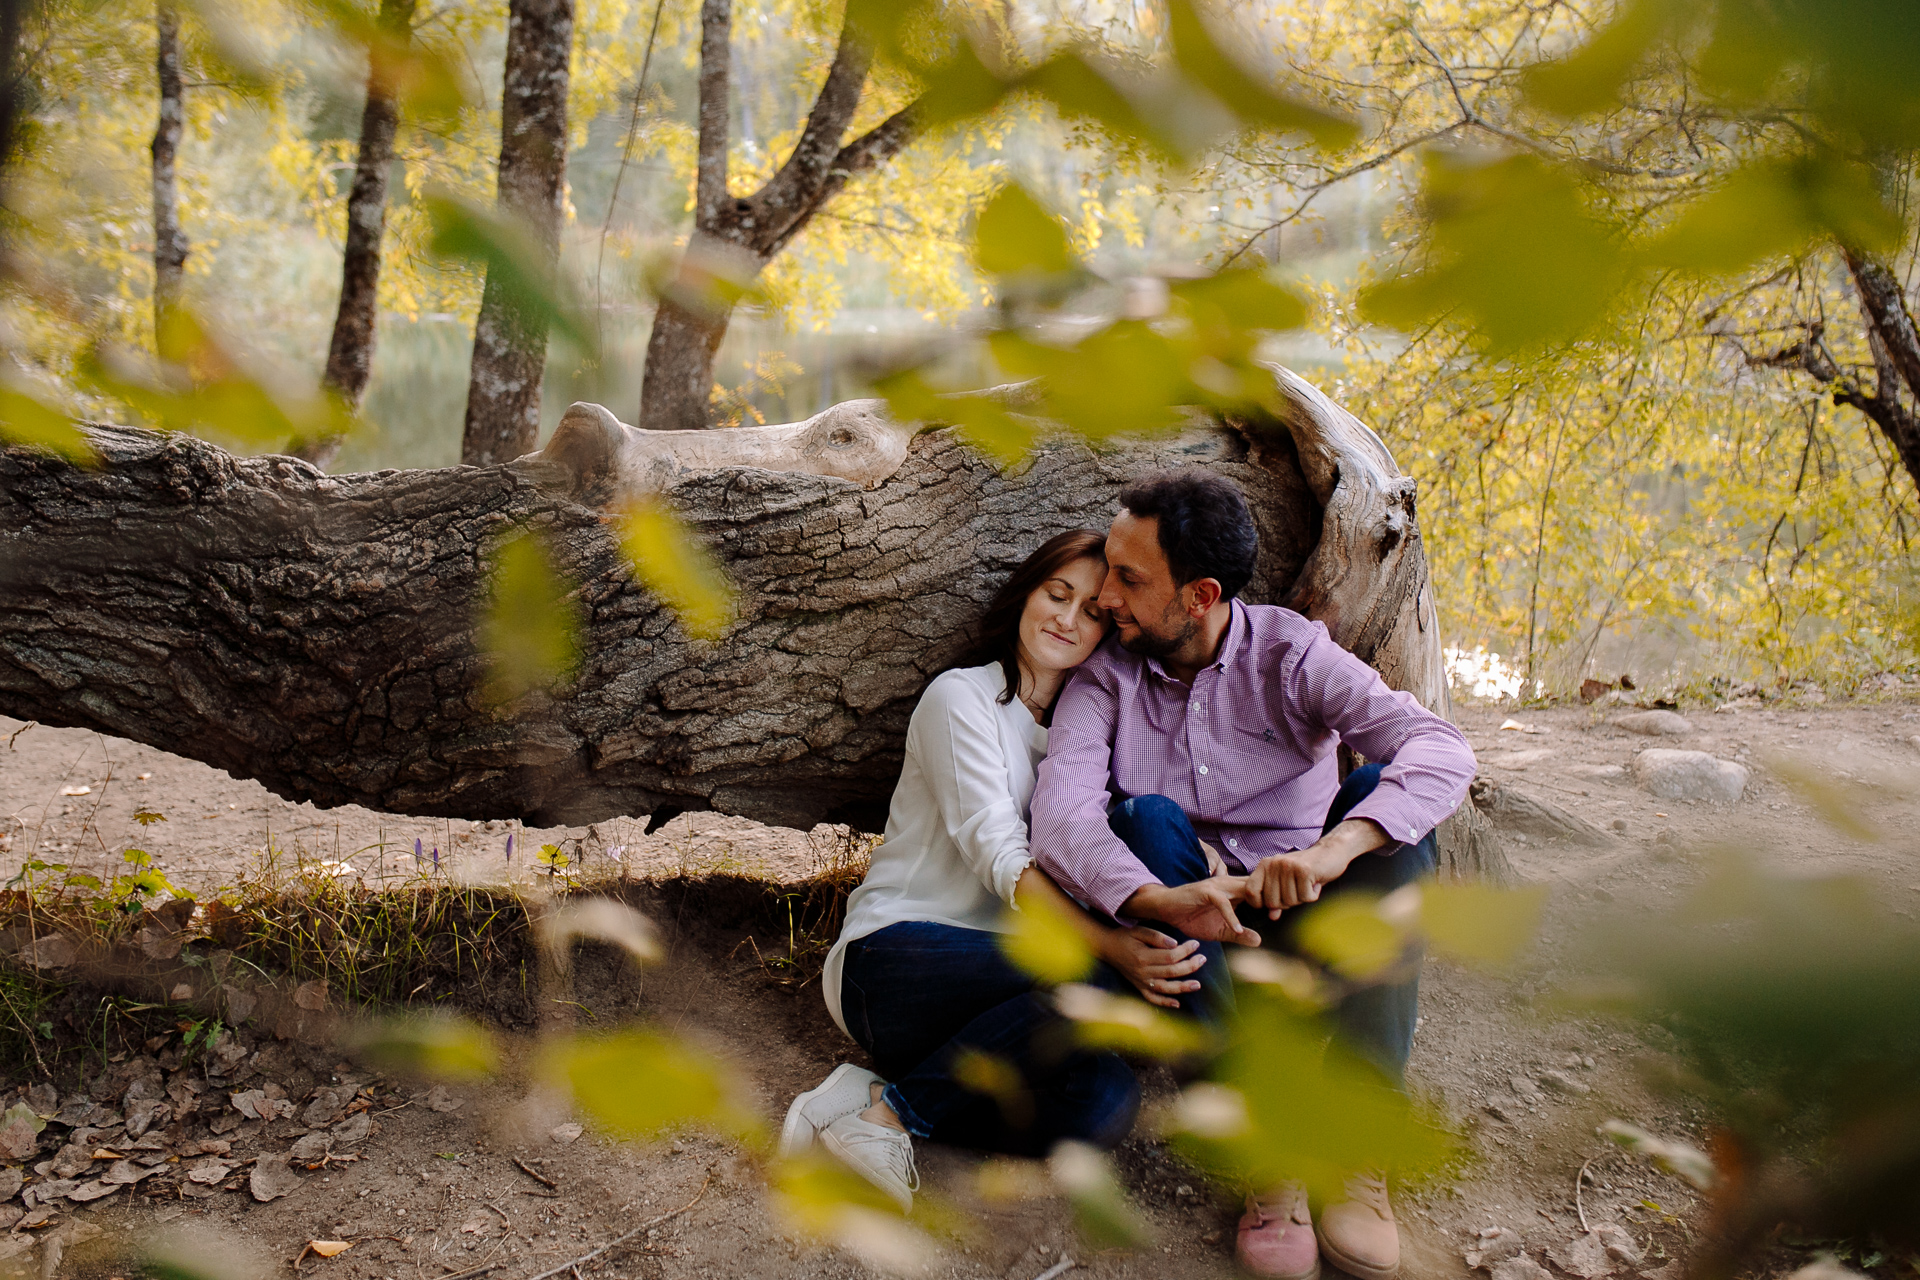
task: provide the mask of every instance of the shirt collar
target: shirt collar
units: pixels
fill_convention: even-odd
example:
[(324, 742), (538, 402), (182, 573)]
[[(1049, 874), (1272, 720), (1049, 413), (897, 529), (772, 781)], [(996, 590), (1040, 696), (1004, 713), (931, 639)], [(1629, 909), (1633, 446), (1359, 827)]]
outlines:
[[(1229, 622), (1214, 663), (1202, 670), (1226, 670), (1246, 645), (1246, 638), (1249, 625), (1242, 602), (1237, 597), (1229, 602), (1230, 606)], [(1165, 670), (1158, 658), (1148, 657), (1145, 661), (1148, 670), (1161, 679), (1171, 682), (1180, 683)]]

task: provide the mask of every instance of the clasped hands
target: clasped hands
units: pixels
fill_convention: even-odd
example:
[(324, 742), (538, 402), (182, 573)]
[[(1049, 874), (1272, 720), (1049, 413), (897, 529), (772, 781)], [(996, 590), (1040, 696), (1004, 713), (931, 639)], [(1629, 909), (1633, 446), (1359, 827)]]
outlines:
[(1261, 945), (1260, 934), (1239, 922), (1237, 907), (1265, 910), (1269, 920), (1278, 920), (1285, 909), (1317, 901), (1324, 885), (1342, 875), (1354, 858), (1390, 843), (1384, 831), (1369, 819), (1348, 819), (1306, 849), (1262, 859), (1248, 875), (1233, 875), (1213, 851), (1207, 850), (1210, 876), (1182, 886), (1144, 885), (1129, 896), (1122, 908), (1123, 916), (1169, 924), (1188, 936), (1182, 943), (1144, 924), (1108, 931), (1102, 957), (1119, 969), (1150, 1003), (1178, 1008), (1176, 995), (1199, 990), (1199, 982), (1188, 977), (1202, 966), (1206, 958), (1196, 955), (1199, 940), (1229, 942), (1252, 947)]

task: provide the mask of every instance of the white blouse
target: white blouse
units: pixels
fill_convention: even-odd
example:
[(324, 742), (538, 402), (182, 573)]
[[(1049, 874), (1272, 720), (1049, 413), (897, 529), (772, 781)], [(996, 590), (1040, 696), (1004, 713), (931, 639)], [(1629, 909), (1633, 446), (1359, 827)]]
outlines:
[(929, 685), (911, 716), (901, 777), (893, 794), (883, 840), (873, 851), (865, 881), (850, 895), (844, 927), (827, 959), (822, 977), (823, 994), (834, 1022), (846, 1031), (840, 1000), (844, 953), (848, 943), (902, 921), (928, 921), (977, 930), (1003, 931), (1003, 910), (1013, 905), (1016, 881), (1029, 864), (1028, 815), (1038, 767), (1046, 752), (1047, 733), (1018, 698), (999, 703), (1006, 686), (1003, 669), (997, 663), (945, 672)]

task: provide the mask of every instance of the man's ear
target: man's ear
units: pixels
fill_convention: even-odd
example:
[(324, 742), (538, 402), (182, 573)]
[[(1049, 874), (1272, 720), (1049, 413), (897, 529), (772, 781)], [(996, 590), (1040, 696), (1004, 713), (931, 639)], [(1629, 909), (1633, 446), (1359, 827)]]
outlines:
[(1219, 581), (1211, 578), (1200, 578), (1186, 585), (1189, 592), (1187, 611), (1195, 619), (1201, 618), (1213, 608), (1222, 598), (1223, 589)]

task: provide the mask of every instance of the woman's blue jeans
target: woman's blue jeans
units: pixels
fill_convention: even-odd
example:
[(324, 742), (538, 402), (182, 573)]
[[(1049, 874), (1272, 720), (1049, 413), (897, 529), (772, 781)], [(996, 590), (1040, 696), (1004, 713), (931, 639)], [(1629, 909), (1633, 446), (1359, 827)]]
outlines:
[[(1348, 1047), (1386, 1072), (1395, 1082), (1401, 1081), (1412, 1046), (1418, 1011), (1418, 957), (1412, 976), (1403, 981), (1363, 986), (1349, 992), (1332, 1011), (1337, 1034)], [(1120, 802), (1110, 811), (1109, 826), (1164, 885), (1175, 887), (1208, 877), (1206, 854), (1185, 814), (1174, 801), (1159, 795), (1144, 795)], [(1413, 845), (1392, 845), (1354, 859), (1343, 875), (1323, 887), (1320, 904), (1357, 890), (1383, 895), (1431, 874), (1437, 861), (1432, 833)], [(1219, 1021), (1233, 1009), (1232, 981), (1221, 942), (1202, 942), (1200, 950), (1208, 959), (1198, 975), (1203, 990), (1181, 998), (1188, 1011), (1208, 1021)], [(1287, 909), (1278, 921), (1269, 921), (1264, 911), (1240, 908), (1241, 923), (1261, 934), (1265, 946), (1297, 954), (1296, 934), (1320, 903)], [(1378, 785), (1382, 766), (1370, 763), (1353, 770), (1339, 788), (1322, 830), (1329, 831)], [(1185, 935), (1165, 924), (1149, 921), (1149, 925), (1183, 942)]]
[(1077, 1048), (1070, 1028), (1032, 978), (1006, 960), (996, 933), (929, 922), (902, 922), (850, 943), (843, 959), (841, 1002), (845, 1024), (889, 1083), (884, 1097), (912, 1135), (957, 1146), (1022, 1155), (1044, 1155), (1062, 1138), (1112, 1148), (1128, 1135), (1139, 1107), (1139, 1088), (1131, 1068), (1115, 1054)]

